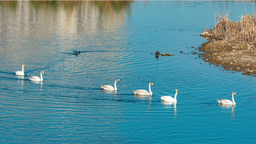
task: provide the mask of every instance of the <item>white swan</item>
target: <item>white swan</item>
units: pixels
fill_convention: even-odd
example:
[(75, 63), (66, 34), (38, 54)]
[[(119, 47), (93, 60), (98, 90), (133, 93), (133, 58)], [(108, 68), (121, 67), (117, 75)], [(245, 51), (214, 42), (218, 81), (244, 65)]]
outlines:
[(32, 76), (28, 79), (34, 82), (42, 82), (43, 81), (43, 77), (42, 74), (44, 74), (44, 71), (41, 71), (40, 73), (40, 77), (36, 76)]
[(25, 65), (23, 63), (22, 67), (22, 71), (15, 71), (15, 74), (19, 76), (24, 76), (25, 74), (24, 73), (24, 69)]
[(162, 96), (161, 99), (162, 101), (167, 102), (171, 102), (176, 103), (177, 102), (177, 98), (176, 100), (178, 91), (176, 88), (175, 93), (175, 94), (174, 98), (170, 96)]
[(136, 95), (152, 95), (153, 94), (151, 90), (151, 85), (153, 85), (153, 84), (151, 81), (149, 84), (149, 92), (145, 90), (136, 90), (132, 92)]
[(221, 100), (217, 100), (219, 104), (226, 105), (236, 105), (236, 104), (234, 100), (234, 95), (237, 93), (233, 92), (232, 93), (232, 101), (225, 99)]
[(110, 85), (101, 85), (101, 88), (104, 90), (117, 90), (116, 83), (118, 81), (122, 81), (120, 79), (116, 79), (114, 83), (114, 87)]

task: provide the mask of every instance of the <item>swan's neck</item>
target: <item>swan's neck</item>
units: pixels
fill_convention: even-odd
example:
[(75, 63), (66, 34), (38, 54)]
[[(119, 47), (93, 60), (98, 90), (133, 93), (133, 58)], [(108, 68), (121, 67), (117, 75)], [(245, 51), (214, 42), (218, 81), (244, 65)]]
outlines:
[(43, 75), (44, 74), (40, 73), (40, 78), (42, 82), (43, 80)]
[(234, 96), (234, 94), (232, 94), (232, 102), (235, 103)]
[(117, 86), (116, 88), (117, 79), (114, 83), (114, 89), (117, 90)]
[(24, 72), (24, 67), (22, 67), (22, 72)]
[(151, 84), (149, 84), (149, 93), (152, 94), (151, 88)]
[(176, 92), (174, 97), (175, 101), (177, 97), (177, 92)]

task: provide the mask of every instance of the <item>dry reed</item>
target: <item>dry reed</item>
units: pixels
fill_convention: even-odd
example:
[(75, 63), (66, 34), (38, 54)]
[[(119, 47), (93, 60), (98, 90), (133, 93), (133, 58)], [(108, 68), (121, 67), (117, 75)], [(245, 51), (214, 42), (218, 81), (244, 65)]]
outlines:
[(228, 19), (229, 14), (226, 14), (223, 16), (219, 14), (217, 15), (216, 20), (217, 18), (217, 23), (212, 30), (209, 30), (209, 34), (212, 36), (219, 37), (225, 40), (230, 40), (235, 39), (243, 42), (247, 42), (249, 44), (256, 42), (256, 35), (255, 31), (256, 25), (256, 18), (255, 14), (252, 15), (245, 13), (245, 15), (240, 17), (240, 21), (236, 22), (233, 22)]
[(256, 16), (253, 12), (252, 16), (251, 14), (244, 13), (246, 15), (239, 17), (239, 21), (237, 22), (230, 21), (228, 17), (229, 17), (230, 13), (220, 14), (222, 13), (218, 12), (215, 17), (217, 21), (217, 24), (213, 27), (215, 28), (206, 30), (207, 34), (205, 34), (213, 38), (224, 40), (231, 40), (243, 42), (248, 44), (248, 50), (250, 50), (254, 52), (256, 50), (254, 50), (256, 46)]

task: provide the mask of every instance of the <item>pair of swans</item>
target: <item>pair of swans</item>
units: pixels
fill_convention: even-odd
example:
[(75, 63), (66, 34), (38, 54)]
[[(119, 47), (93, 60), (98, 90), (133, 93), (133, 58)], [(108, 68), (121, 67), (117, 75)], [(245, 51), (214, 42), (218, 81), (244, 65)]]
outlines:
[[(43, 81), (43, 77), (42, 74), (44, 74), (44, 71), (41, 71), (40, 73), (40, 77), (36, 76), (32, 76), (28, 79), (34, 82), (42, 82)], [(23, 63), (22, 67), (22, 71), (15, 71), (15, 74), (18, 76), (24, 76), (25, 75), (24, 70), (25, 66)]]
[[(146, 90), (140, 90), (142, 89), (133, 91), (134, 94), (137, 95), (152, 95), (151, 86), (152, 85), (154, 84), (151, 82), (149, 84), (149, 92)], [(114, 83), (114, 87), (110, 85), (101, 85), (101, 88), (104, 90), (117, 90), (117, 86), (116, 85), (117, 81), (122, 81), (120, 79), (116, 79)]]
[[(150, 95), (151, 96), (153, 94), (151, 90), (151, 85), (155, 85), (151, 82), (149, 84), (149, 91), (145, 90), (136, 90), (132, 92), (136, 95)], [(177, 102), (177, 98), (176, 100), (178, 91), (176, 88), (175, 93), (175, 94), (174, 98), (170, 96), (162, 96), (161, 99), (162, 101), (167, 102)]]
[[(152, 85), (154, 84), (151, 82), (149, 84), (149, 92), (145, 90), (137, 90), (133, 91), (135, 95), (152, 95), (151, 86)], [(116, 79), (114, 83), (114, 87), (110, 85), (101, 85), (102, 90), (117, 90), (117, 86), (116, 85), (117, 81), (122, 81), (120, 79)]]
[[(236, 104), (236, 103), (234, 99), (234, 95), (238, 93), (232, 92), (232, 101), (230, 100), (225, 99), (219, 100), (217, 100), (219, 104), (229, 106), (235, 106)], [(177, 101), (177, 95), (178, 91), (176, 88), (175, 93), (175, 95), (173, 99), (171, 96), (162, 96), (161, 99), (162, 101), (167, 102), (171, 102), (176, 103)]]
[[(162, 96), (161, 99), (163, 102), (174, 103), (178, 102), (177, 101), (177, 95), (178, 91), (176, 88), (175, 93), (175, 94), (174, 98), (170, 96)], [(153, 84), (151, 81), (149, 84), (149, 91), (143, 90), (137, 90), (133, 91), (135, 95), (150, 95), (151, 96), (153, 94), (151, 90), (151, 85), (153, 85)]]
[[(232, 92), (232, 101), (230, 100), (225, 99), (219, 100), (217, 100), (219, 104), (228, 106), (232, 106), (236, 105), (236, 103), (234, 99), (234, 95), (238, 93)], [(167, 102), (171, 102), (176, 103), (177, 101), (177, 95), (178, 91), (176, 88), (175, 93), (175, 95), (173, 99), (171, 96), (162, 96), (161, 99), (162, 101)]]

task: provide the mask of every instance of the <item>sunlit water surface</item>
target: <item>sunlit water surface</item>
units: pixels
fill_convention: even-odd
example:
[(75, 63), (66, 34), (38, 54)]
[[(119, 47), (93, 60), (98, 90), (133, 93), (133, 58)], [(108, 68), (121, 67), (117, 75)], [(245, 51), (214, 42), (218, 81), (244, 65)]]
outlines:
[[(207, 41), (198, 35), (207, 27), (212, 28), (214, 23), (214, 14), (224, 7), (228, 12), (232, 11), (231, 19), (235, 21), (243, 12), (251, 13), (255, 12), (255, 3), (244, 2), (127, 2), (112, 6), (107, 3), (87, 2), (62, 3), (58, 2), (0, 2), (0, 9), (0, 127), (0, 143), (255, 143), (256, 97), (256, 81), (255, 77), (230, 72), (206, 63), (191, 52)], [(153, 97), (135, 97), (131, 91), (138, 89), (148, 89), (148, 82), (153, 82)], [(231, 99), (231, 91), (239, 93), (235, 97), (237, 105), (233, 107), (222, 107), (217, 104), (217, 99)], [(160, 97), (166, 95), (174, 95), (174, 90), (178, 88), (177, 105), (161, 103)], [(113, 84), (116, 78), (122, 79), (117, 84), (118, 92), (105, 92), (100, 89), (100, 84)], [(33, 83), (27, 79), (31, 76), (39, 76), (41, 69), (45, 71), (43, 83)], [(156, 51), (175, 54), (171, 57), (161, 57), (157, 60), (152, 53)], [(21, 70), (22, 63), (26, 65), (25, 70), (26, 76), (22, 78), (14, 75), (14, 71)], [(81, 51), (80, 55), (74, 55), (74, 51)]]

